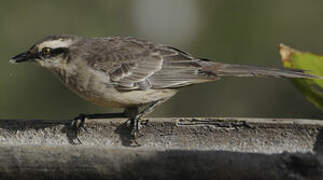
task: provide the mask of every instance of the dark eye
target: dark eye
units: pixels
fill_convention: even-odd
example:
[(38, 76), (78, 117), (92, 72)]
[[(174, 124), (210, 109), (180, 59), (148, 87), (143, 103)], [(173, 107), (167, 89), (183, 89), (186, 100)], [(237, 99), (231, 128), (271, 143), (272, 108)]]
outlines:
[(45, 56), (49, 56), (51, 53), (52, 49), (48, 47), (44, 47), (42, 50), (42, 55)]

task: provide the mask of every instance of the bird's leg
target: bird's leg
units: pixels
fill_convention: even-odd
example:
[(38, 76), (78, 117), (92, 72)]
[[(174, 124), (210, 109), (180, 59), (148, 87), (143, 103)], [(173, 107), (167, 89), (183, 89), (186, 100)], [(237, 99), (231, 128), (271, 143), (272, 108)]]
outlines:
[(151, 103), (147, 106), (144, 106), (143, 110), (139, 112), (138, 108), (136, 108), (136, 112), (135, 112), (134, 116), (130, 117), (130, 123), (132, 130), (130, 135), (134, 138), (136, 138), (142, 136), (140, 132), (140, 121), (142, 117), (150, 113), (157, 108), (158, 105), (162, 104), (165, 100), (161, 99), (163, 100), (158, 100)]
[(73, 128), (77, 131), (79, 131), (82, 127), (86, 132), (87, 130), (84, 125), (86, 119), (91, 119), (108, 118), (124, 118), (128, 116), (124, 113), (104, 113), (102, 114), (79, 114), (79, 116), (75, 117), (71, 124)]
[(127, 117), (125, 113), (101, 113), (103, 114), (99, 113), (101, 114), (81, 114), (77, 117), (75, 118), (83, 119), (81, 118), (86, 119), (102, 119), (107, 118), (105, 119), (112, 118), (123, 118)]
[(127, 126), (131, 128), (131, 133), (129, 134), (132, 134), (132, 130), (135, 128), (136, 124), (138, 121), (138, 119), (136, 117), (139, 112), (139, 107), (129, 107), (125, 109), (124, 114), (126, 114), (128, 118), (128, 119), (125, 123)]

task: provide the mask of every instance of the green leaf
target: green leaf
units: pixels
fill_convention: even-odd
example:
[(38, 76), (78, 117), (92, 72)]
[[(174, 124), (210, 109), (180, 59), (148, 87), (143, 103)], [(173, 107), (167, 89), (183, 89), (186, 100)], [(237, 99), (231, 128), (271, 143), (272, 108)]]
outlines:
[[(312, 74), (319, 76), (323, 76), (323, 56), (307, 52), (302, 52), (291, 48), (285, 45), (281, 44), (280, 47), (280, 53), (282, 62), (284, 67), (288, 68), (305, 70), (307, 73)], [(323, 110), (323, 80), (319, 79), (292, 79), (293, 84), (305, 95), (308, 100), (314, 104), (319, 109)]]

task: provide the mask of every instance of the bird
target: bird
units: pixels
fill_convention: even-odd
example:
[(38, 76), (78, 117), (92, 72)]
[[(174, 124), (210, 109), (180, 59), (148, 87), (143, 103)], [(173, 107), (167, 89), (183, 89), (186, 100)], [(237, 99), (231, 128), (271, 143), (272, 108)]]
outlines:
[(140, 135), (140, 122), (141, 118), (147, 115), (157, 108), (158, 106), (172, 97), (182, 88), (195, 84), (216, 81), (223, 77), (262, 77), (285, 78), (322, 78), (308, 73), (304, 70), (273, 67), (263, 67), (247, 65), (230, 64), (204, 58), (195, 57), (189, 53), (178, 49), (172, 46), (153, 42), (132, 37), (113, 36), (103, 37), (83, 37), (75, 35), (50, 35), (33, 44), (28, 50), (11, 58), (10, 62), (14, 63), (29, 62), (39, 65), (54, 73), (67, 87), (83, 98), (99, 106), (108, 107), (123, 108), (124, 112), (118, 113), (92, 114), (81, 114), (74, 119), (75, 121), (80, 120), (83, 127), (85, 119), (96, 118), (100, 118), (123, 117), (127, 118), (131, 128), (130, 135), (135, 138)]

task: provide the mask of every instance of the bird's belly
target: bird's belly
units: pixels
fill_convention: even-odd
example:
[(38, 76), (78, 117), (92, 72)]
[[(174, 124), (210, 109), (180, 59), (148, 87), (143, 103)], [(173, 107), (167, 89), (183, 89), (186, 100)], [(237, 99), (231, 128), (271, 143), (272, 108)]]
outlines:
[(148, 103), (162, 99), (169, 98), (176, 94), (176, 90), (170, 89), (157, 89), (139, 90), (125, 91), (127, 92), (121, 91), (119, 91), (114, 88), (106, 88), (105, 87), (104, 92), (99, 92), (100, 96), (89, 96), (83, 97), (95, 104), (100, 106), (121, 107), (129, 107)]
[(101, 73), (97, 71), (84, 70), (88, 73), (75, 73), (72, 75), (58, 74), (60, 78), (67, 87), (83, 98), (95, 104), (100, 106), (119, 107), (129, 107), (148, 103), (162, 99), (166, 99), (174, 96), (177, 90), (175, 89), (155, 89), (139, 90), (121, 91), (117, 90), (114, 86), (108, 84), (107, 78), (106, 74)]
[(112, 86), (109, 86), (104, 82), (97, 80), (92, 79), (87, 81), (78, 82), (74, 82), (64, 83), (66, 85), (73, 91), (84, 99), (89, 101), (95, 104), (100, 106), (117, 107), (129, 107), (148, 103), (162, 99), (166, 99), (171, 97), (175, 95), (177, 90), (173, 89), (152, 89), (142, 90), (120, 91)]

